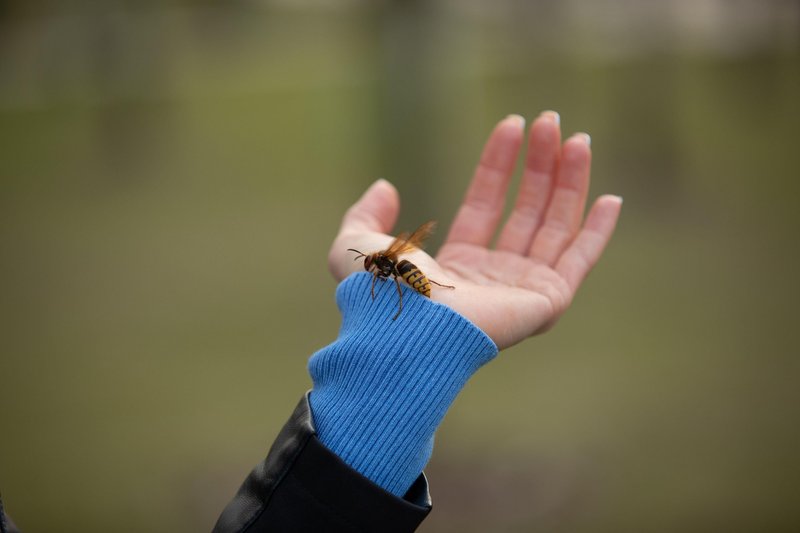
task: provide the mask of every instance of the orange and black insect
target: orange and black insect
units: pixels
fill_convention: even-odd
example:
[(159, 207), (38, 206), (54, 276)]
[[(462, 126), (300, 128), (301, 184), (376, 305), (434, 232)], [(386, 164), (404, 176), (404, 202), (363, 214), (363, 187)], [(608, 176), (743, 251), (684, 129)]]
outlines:
[(404, 232), (397, 236), (387, 249), (369, 254), (353, 249), (347, 249), (359, 254), (355, 259), (364, 258), (364, 267), (366, 271), (373, 273), (371, 294), (374, 301), (374, 286), (377, 279), (383, 281), (392, 276), (396, 284), (399, 300), (399, 309), (393, 320), (397, 319), (403, 309), (402, 292), (398, 278), (402, 277), (409, 286), (422, 295), (430, 298), (431, 290), (430, 282), (442, 287), (454, 289), (455, 287), (441, 284), (429, 278), (416, 266), (408, 260), (399, 260), (399, 255), (418, 248), (422, 248), (422, 244), (432, 232), (436, 221), (429, 221), (410, 234)]

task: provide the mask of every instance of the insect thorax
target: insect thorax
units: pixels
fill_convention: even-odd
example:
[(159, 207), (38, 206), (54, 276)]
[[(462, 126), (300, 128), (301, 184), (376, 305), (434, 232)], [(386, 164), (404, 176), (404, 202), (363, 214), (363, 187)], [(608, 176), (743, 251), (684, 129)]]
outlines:
[(384, 255), (380, 254), (376, 254), (373, 259), (373, 264), (376, 270), (382, 275), (387, 276), (393, 273), (395, 268), (395, 263), (390, 259)]

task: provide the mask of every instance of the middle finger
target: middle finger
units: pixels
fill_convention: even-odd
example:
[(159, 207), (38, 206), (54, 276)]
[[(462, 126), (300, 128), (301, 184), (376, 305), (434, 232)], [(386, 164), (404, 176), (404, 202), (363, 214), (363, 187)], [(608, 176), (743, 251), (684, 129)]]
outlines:
[(544, 111), (534, 122), (531, 127), (526, 164), (517, 198), (512, 212), (503, 228), (497, 243), (498, 249), (526, 256), (536, 231), (546, 212), (557, 170), (559, 157), (561, 135), (559, 114), (553, 111)]

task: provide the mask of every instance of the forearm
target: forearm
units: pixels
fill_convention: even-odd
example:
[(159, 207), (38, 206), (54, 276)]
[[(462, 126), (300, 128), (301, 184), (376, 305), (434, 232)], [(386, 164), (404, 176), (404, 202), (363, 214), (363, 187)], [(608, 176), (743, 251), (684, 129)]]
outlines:
[(397, 311), (398, 296), (393, 283), (377, 283), (374, 301), (370, 295), (371, 274), (362, 273), (351, 276), (341, 283), (337, 291), (337, 302), (344, 316), (339, 338), (310, 359), (309, 368), (314, 384), (310, 402), (319, 439), (354, 469), (395, 495), (402, 496), (418, 476), (430, 458), (435, 431), (454, 399), (473, 373), (497, 354), (497, 348), (485, 334), (457, 313), (420, 295), (403, 284), (403, 311), (396, 320), (391, 320)]
[(362, 272), (347, 279), (337, 288), (337, 301), (344, 317), (338, 339), (312, 356), (309, 365), (314, 384), (309, 403), (304, 397), (272, 446), (267, 458), (252, 471), (235, 497), (225, 509), (213, 531), (220, 533), (302, 530), (407, 532), (415, 530), (431, 508), (425, 479), (420, 474), (431, 454), (433, 433), (456, 395), (473, 372), (498, 353), (492, 341), (460, 315), (404, 287), (404, 308), (397, 320), (392, 320), (399, 304), (394, 284), (378, 284), (374, 302), (370, 294), (371, 275)]

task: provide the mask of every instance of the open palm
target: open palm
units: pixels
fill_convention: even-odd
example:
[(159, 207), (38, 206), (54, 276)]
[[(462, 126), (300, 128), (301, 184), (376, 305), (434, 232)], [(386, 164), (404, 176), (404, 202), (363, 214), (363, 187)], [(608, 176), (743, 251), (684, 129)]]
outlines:
[[(489, 248), (500, 224), (509, 182), (524, 139), (524, 119), (513, 114), (500, 122), (489, 137), (474, 176), (444, 244), (435, 259), (419, 249), (405, 256), (436, 282), (457, 286), (455, 290), (432, 286), (432, 299), (448, 306), (469, 319), (491, 337), (501, 350), (551, 327), (569, 306), (582, 281), (600, 257), (614, 230), (622, 202), (619, 196), (604, 195), (596, 200), (584, 222), (583, 216), (589, 185), (591, 158), (588, 134), (575, 134), (562, 144), (558, 116), (555, 112), (544, 112), (532, 123), (522, 181), (512, 212), (500, 231), (495, 248)], [(354, 262), (351, 247), (369, 253), (386, 248), (393, 239), (390, 234), (399, 213), (399, 196), (393, 185), (379, 179), (347, 212), (329, 255), (329, 267), (337, 281), (356, 271), (363, 270), (362, 261)]]

